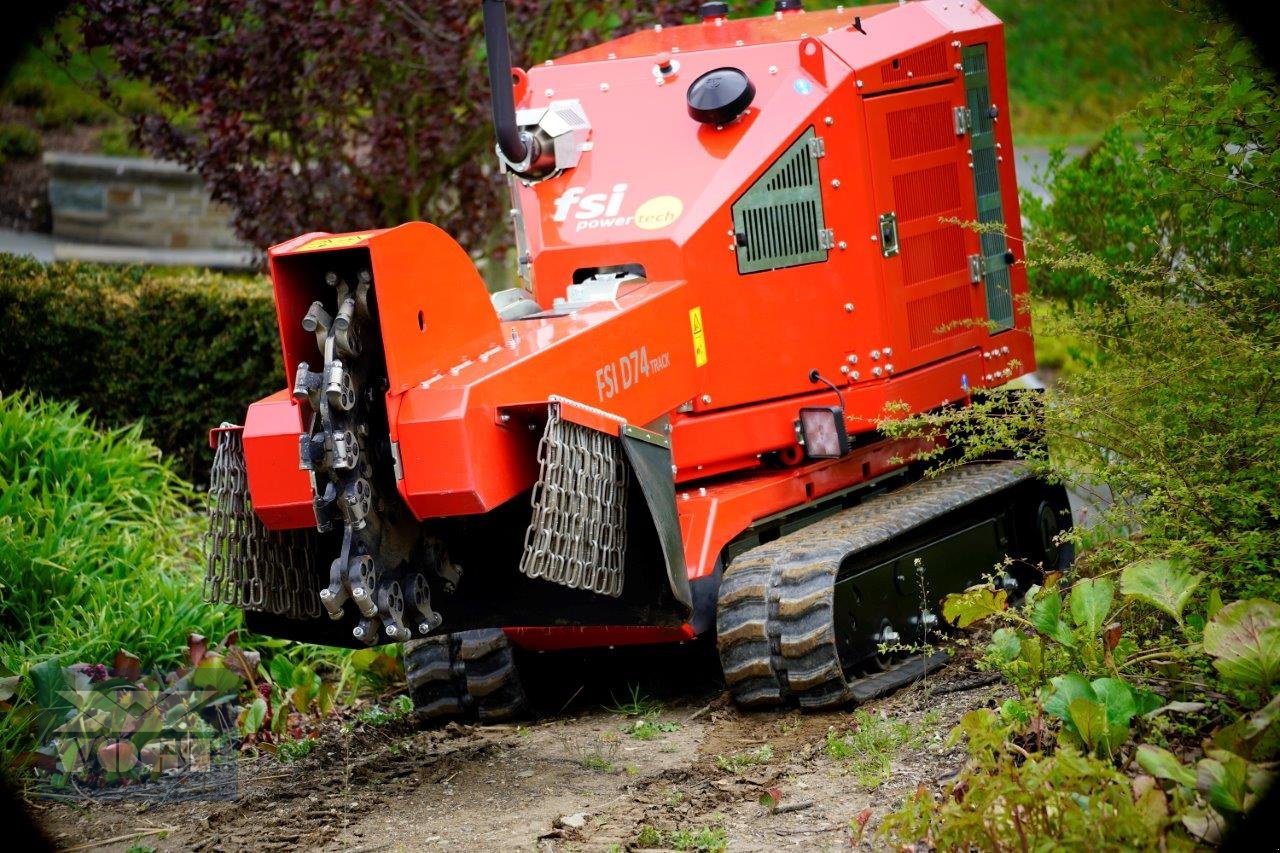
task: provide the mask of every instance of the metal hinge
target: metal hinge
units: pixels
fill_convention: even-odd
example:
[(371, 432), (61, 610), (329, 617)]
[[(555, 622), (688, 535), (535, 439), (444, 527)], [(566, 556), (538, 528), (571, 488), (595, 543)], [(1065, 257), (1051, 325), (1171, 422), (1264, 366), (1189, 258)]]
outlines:
[(883, 257), (887, 258), (895, 256), (899, 253), (899, 247), (896, 216), (896, 212), (889, 212), (881, 215), (879, 219), (879, 237)]
[(976, 284), (981, 282), (986, 271), (984, 261), (981, 255), (975, 254), (968, 256), (968, 259), (971, 283)]
[(825, 142), (822, 137), (816, 136), (808, 140), (808, 146), (810, 155), (816, 160), (825, 156)]
[(833, 229), (820, 229), (818, 232), (818, 238), (819, 248), (823, 250), (832, 250), (835, 246), (834, 234)]
[(954, 114), (955, 132), (957, 136), (962, 136), (966, 134), (972, 125), (970, 110), (966, 107), (954, 107)]

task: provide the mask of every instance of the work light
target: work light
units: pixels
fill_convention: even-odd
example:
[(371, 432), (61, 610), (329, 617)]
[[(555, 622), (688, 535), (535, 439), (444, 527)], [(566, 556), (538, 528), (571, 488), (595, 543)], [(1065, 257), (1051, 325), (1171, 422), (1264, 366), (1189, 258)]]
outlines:
[(800, 409), (800, 424), (807, 455), (811, 458), (838, 458), (847, 454), (850, 449), (849, 439), (845, 425), (844, 409), (838, 405), (828, 407), (805, 407)]

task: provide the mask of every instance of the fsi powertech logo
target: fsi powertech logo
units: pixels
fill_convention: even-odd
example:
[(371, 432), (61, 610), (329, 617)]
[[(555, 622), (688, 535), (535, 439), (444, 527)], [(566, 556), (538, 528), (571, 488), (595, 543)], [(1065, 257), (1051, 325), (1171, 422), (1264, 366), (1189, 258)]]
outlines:
[(608, 192), (587, 193), (585, 187), (571, 187), (554, 201), (555, 211), (552, 218), (556, 222), (567, 222), (572, 218), (575, 232), (604, 228), (633, 226), (645, 230), (657, 230), (674, 223), (683, 211), (683, 202), (678, 197), (669, 195), (657, 196), (644, 201), (630, 213), (623, 212), (627, 209), (627, 184), (617, 184)]

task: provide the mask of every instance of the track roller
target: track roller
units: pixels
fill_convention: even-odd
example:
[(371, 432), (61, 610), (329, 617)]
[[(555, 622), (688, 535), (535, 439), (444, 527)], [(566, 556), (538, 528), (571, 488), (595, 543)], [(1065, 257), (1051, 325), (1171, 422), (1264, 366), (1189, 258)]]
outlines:
[(484, 629), (430, 637), (405, 643), (404, 659), (407, 683), (418, 715), (425, 720), (461, 719), (494, 722), (510, 719), (523, 713), (528, 704), (516, 669), (512, 647), (502, 629)]

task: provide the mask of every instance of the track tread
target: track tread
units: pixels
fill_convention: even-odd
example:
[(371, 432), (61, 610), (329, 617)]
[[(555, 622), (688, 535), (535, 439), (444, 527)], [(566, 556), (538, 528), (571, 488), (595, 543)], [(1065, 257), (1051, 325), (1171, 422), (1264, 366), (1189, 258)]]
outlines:
[(945, 514), (1028, 479), (1030, 475), (1020, 463), (1002, 461), (965, 466), (873, 498), (740, 554), (724, 571), (717, 613), (717, 639), (724, 675), (735, 702), (746, 707), (776, 706), (793, 699), (804, 709), (834, 708), (853, 700), (860, 701), (919, 676), (941, 664), (917, 655), (871, 677), (851, 679), (841, 664), (836, 638), (833, 591), (841, 563), (850, 555), (889, 542)]
[(527, 700), (516, 667), (513, 650), (502, 629), (485, 629), (412, 641), (405, 644), (406, 677), (417, 713), (424, 719), (468, 718), (485, 722), (509, 719), (523, 713), (527, 707)]

